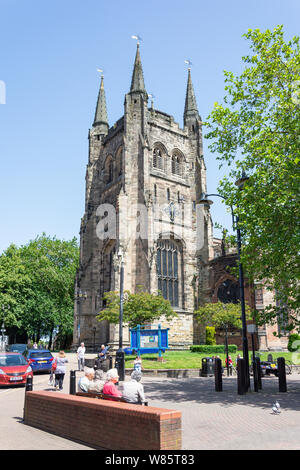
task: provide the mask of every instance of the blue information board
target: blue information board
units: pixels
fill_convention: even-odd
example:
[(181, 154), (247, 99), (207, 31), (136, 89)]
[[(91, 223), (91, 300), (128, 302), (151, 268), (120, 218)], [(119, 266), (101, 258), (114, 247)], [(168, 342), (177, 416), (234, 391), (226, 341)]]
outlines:
[(149, 353), (158, 353), (160, 358), (164, 351), (168, 348), (168, 332), (169, 328), (162, 329), (159, 323), (158, 328), (154, 329), (141, 328), (139, 324), (137, 327), (130, 329), (130, 348), (125, 348), (124, 350), (126, 354), (132, 354), (135, 350), (138, 355)]

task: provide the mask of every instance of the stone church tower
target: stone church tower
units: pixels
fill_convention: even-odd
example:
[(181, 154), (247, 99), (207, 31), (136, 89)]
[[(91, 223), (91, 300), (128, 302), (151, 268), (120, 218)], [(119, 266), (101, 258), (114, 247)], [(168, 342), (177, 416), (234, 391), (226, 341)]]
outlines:
[[(77, 276), (75, 311), (74, 347), (82, 340), (90, 348), (105, 343), (118, 344), (118, 326), (95, 320), (97, 314), (104, 308), (103, 293), (112, 290), (119, 291), (120, 279), (117, 253), (122, 249), (124, 262), (124, 289), (134, 293), (141, 285), (147, 292), (155, 293), (159, 290), (171, 303), (179, 317), (168, 323), (161, 317), (161, 327), (169, 327), (169, 346), (175, 348), (184, 348), (196, 341), (193, 314), (195, 306), (206, 299), (208, 288), (208, 261), (212, 254), (212, 226), (209, 209), (201, 212), (202, 206), (197, 204), (206, 188), (206, 169), (203, 156), (201, 119), (198, 110), (189, 69), (184, 112), (184, 125), (182, 129), (171, 116), (148, 105), (148, 95), (145, 87), (139, 47), (138, 43), (130, 90), (125, 96), (123, 117), (110, 127), (108, 123), (104, 82), (102, 76), (93, 126), (89, 132), (89, 157), (86, 174), (85, 214), (81, 221), (80, 236), (80, 266)], [(129, 339), (128, 329), (125, 325), (123, 335), (124, 346)]]

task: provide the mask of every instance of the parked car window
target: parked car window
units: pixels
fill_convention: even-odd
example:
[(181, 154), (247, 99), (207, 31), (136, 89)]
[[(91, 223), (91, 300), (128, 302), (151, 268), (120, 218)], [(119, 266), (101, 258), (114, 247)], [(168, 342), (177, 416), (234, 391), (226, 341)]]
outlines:
[(7, 349), (10, 352), (18, 352), (22, 353), (26, 350), (27, 346), (26, 344), (11, 344), (13, 345), (9, 345)]
[(52, 354), (51, 353), (46, 351), (47, 352), (40, 352), (36, 351), (38, 352), (31, 352), (30, 354), (30, 358), (52, 358)]
[(5, 367), (22, 365), (26, 365), (28, 363), (27, 362), (24, 357), (20, 354), (15, 354), (17, 355), (0, 355), (0, 367)]

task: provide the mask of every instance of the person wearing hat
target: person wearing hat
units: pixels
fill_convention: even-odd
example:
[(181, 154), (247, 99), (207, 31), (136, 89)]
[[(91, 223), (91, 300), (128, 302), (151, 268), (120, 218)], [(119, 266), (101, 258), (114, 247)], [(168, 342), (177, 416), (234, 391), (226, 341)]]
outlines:
[(66, 363), (68, 363), (68, 360), (64, 351), (60, 351), (57, 356), (56, 358), (56, 362), (57, 366), (54, 372), (55, 376), (55, 386), (56, 390), (60, 390), (60, 392), (63, 388), (63, 384), (64, 378), (66, 371)]
[(123, 389), (123, 398), (127, 401), (125, 402), (136, 404), (144, 404), (146, 400), (145, 399), (144, 390), (143, 386), (140, 382), (142, 375), (141, 371), (135, 370), (131, 373), (131, 380), (127, 382), (124, 382)]

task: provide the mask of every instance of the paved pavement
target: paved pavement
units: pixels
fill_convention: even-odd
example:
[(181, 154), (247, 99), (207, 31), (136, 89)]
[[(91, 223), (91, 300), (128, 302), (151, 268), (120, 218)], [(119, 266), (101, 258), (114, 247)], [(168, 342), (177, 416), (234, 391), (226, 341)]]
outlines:
[[(277, 450), (281, 449), (292, 450), (300, 449), (300, 373), (287, 376), (288, 393), (278, 392), (278, 379), (271, 377), (262, 378), (263, 389), (257, 393), (251, 392), (242, 396), (237, 395), (236, 377), (223, 377), (223, 392), (215, 392), (213, 377), (176, 379), (150, 377), (144, 377), (143, 382), (146, 395), (150, 405), (182, 411), (183, 450), (219, 450), (223, 449), (238, 450)], [(24, 449), (39, 450), (89, 450), (89, 447), (64, 439), (25, 425), (22, 422), (24, 399), (24, 388), (0, 388), (0, 450), (20, 450)], [(34, 375), (34, 390), (53, 389), (47, 385), (49, 376), (45, 375)], [(274, 415), (271, 408), (276, 399), (280, 402), (282, 412), (278, 415)], [(76, 368), (76, 356), (69, 354), (69, 370)], [(69, 373), (65, 377), (64, 391), (55, 393), (69, 393)], [(83, 374), (77, 372), (77, 377)]]

